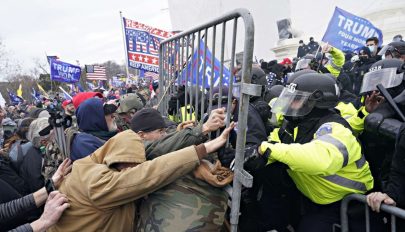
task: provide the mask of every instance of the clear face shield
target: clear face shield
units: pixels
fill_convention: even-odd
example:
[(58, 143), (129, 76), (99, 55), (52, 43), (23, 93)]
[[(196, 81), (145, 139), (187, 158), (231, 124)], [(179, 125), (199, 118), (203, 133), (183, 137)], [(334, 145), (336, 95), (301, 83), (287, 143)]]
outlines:
[(393, 59), (395, 58), (400, 59), (401, 57), (400, 52), (394, 47), (390, 45), (386, 45), (379, 51), (378, 55), (384, 57), (386, 59)]
[(284, 116), (288, 116), (297, 117), (304, 116), (311, 112), (315, 105), (316, 101), (311, 99), (312, 93), (296, 90), (295, 87), (296, 85), (292, 83), (288, 86), (284, 88), (280, 95), (274, 103), (272, 107), (271, 112), (276, 114), (278, 113)]
[(377, 86), (378, 84), (382, 84), (385, 88), (390, 88), (400, 85), (403, 80), (403, 73), (397, 74), (397, 68), (384, 68), (386, 69), (382, 69), (367, 73), (364, 75), (362, 85), (360, 90), (360, 94), (366, 93), (372, 91), (377, 90)]
[(295, 69), (296, 72), (302, 70), (306, 69), (310, 69), (310, 67), (311, 59), (302, 59), (298, 61)]

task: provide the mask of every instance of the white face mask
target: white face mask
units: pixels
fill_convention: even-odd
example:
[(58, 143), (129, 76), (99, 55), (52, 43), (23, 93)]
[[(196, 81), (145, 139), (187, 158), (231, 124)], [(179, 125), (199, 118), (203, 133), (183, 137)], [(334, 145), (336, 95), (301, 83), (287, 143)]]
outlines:
[(368, 46), (369, 49), (371, 53), (373, 53), (375, 48), (375, 45), (371, 45), (373, 46)]

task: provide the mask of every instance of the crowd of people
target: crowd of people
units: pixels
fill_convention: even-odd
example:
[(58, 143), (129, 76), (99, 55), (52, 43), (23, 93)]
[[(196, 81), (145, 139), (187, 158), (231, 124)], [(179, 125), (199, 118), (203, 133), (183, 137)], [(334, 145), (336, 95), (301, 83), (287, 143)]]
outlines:
[[(229, 196), (225, 187), (232, 185), (239, 113), (240, 95), (226, 86), (217, 86), (204, 92), (195, 87), (193, 94), (206, 94), (205, 103), (185, 104), (192, 88), (178, 85), (168, 101), (168, 112), (159, 112), (159, 83), (156, 79), (147, 85), (134, 85), (108, 91), (97, 89), (87, 92), (78, 93), (71, 99), (41, 97), (41, 101), (5, 106), (0, 113), (1, 128), (0, 175), (0, 231), (225, 231), (229, 229)], [(340, 207), (342, 199), (352, 193), (366, 194), (368, 204), (375, 213), (371, 214), (372, 231), (386, 231), (389, 227), (389, 216), (379, 212), (381, 204), (405, 207), (405, 125), (401, 115), (405, 113), (405, 42), (397, 39), (382, 48), (378, 48), (378, 38), (370, 38), (357, 52), (344, 52), (328, 44), (321, 46), (311, 37), (309, 45), (301, 44), (296, 58), (271, 61), (253, 65), (250, 78), (252, 84), (262, 85), (262, 94), (249, 99), (244, 168), (254, 177), (253, 187), (242, 190), (239, 231), (332, 231), (335, 225), (340, 224)], [(351, 231), (361, 231), (365, 229), (362, 205), (354, 205), (349, 213)], [(236, 81), (241, 81), (242, 71), (238, 68), (232, 71)], [(231, 107), (228, 113), (224, 107), (229, 101)], [(194, 108), (206, 105), (198, 114)], [(392, 108), (393, 101), (399, 112)]]

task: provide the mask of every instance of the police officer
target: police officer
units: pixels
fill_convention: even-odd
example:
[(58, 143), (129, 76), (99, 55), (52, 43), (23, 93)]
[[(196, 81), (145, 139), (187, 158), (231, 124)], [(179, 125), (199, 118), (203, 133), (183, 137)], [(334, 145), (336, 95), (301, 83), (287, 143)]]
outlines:
[[(247, 143), (251, 142), (256, 144), (258, 142), (257, 139), (267, 136), (270, 132), (271, 127), (268, 120), (271, 116), (270, 108), (268, 104), (264, 99), (266, 95), (269, 86), (267, 81), (265, 72), (259, 67), (253, 66), (251, 72), (251, 83), (254, 84), (261, 85), (262, 87), (261, 96), (252, 96), (249, 101), (248, 126), (249, 130), (251, 130), (251, 133), (248, 132), (246, 140)], [(237, 73), (236, 78), (241, 80), (242, 70)]]
[(308, 46), (308, 48), (309, 52), (315, 54), (319, 47), (319, 43), (313, 40), (315, 39), (312, 37), (310, 37), (310, 41), (307, 46)]
[[(332, 225), (339, 222), (340, 201), (347, 195), (353, 193), (364, 193), (373, 187), (373, 179), (367, 162), (361, 154), (361, 147), (352, 132), (350, 126), (334, 109), (338, 101), (338, 89), (335, 79), (325, 75), (314, 73), (309, 73), (298, 77), (288, 86), (284, 89), (272, 108), (272, 113), (282, 113), (287, 123), (285, 133), (272, 132), (277, 134), (271, 136), (275, 141), (263, 142), (259, 148), (259, 152), (267, 162), (266, 171), (261, 177), (265, 182), (261, 196), (261, 210), (263, 230), (275, 229), (283, 231), (288, 224), (295, 225), (291, 218), (298, 218), (297, 212), (302, 208), (304, 213), (297, 226), (298, 231), (332, 231)], [(300, 197), (303, 203), (299, 204)]]
[(405, 61), (405, 42), (401, 41), (397, 41), (399, 42), (392, 42), (381, 49), (378, 54), (380, 56), (384, 56), (385, 59), (399, 59), (403, 61)]
[[(364, 129), (364, 118), (371, 112), (381, 103), (381, 99), (379, 95), (375, 93), (371, 94), (371, 96), (366, 96), (362, 102), (361, 98), (339, 87), (338, 99), (338, 103), (335, 108), (339, 113), (350, 125), (353, 131), (356, 136), (362, 133)], [(317, 73), (313, 70), (309, 69), (305, 69), (295, 73), (288, 78), (287, 84), (291, 83), (297, 78), (302, 75), (310, 73)], [(333, 79), (335, 78), (329, 73), (324, 75), (326, 75)], [(283, 127), (280, 129), (283, 130)], [(379, 101), (375, 100), (378, 99)]]
[(375, 57), (373, 57), (369, 49), (369, 47), (362, 47), (359, 51), (359, 55), (357, 55), (353, 58), (352, 58), (354, 62), (354, 67), (352, 68), (353, 78), (353, 83), (354, 93), (358, 95), (359, 93), (363, 77), (368, 71), (372, 64), (376, 62), (377, 61)]
[(307, 44), (306, 46), (303, 41), (304, 40), (300, 40), (299, 43), (299, 45), (297, 53), (297, 57), (300, 58), (304, 57), (309, 51), (308, 50)]
[[(389, 178), (389, 171), (391, 166), (392, 156), (395, 146), (395, 139), (402, 123), (399, 118), (388, 103), (386, 101), (376, 108), (376, 110), (365, 118), (364, 129), (364, 133), (360, 138), (364, 145), (364, 152), (368, 161), (369, 161), (371, 170), (376, 180), (376, 186), (375, 190), (380, 190), (385, 188), (385, 184)], [(405, 84), (403, 80), (404, 74), (404, 62), (398, 59), (386, 59), (377, 62), (371, 66), (370, 70), (364, 77), (360, 93), (365, 94), (378, 91), (377, 90), (376, 84), (382, 84), (394, 99), (400, 95), (405, 89)], [(405, 104), (404, 100), (398, 99), (397, 104), (401, 105)]]

